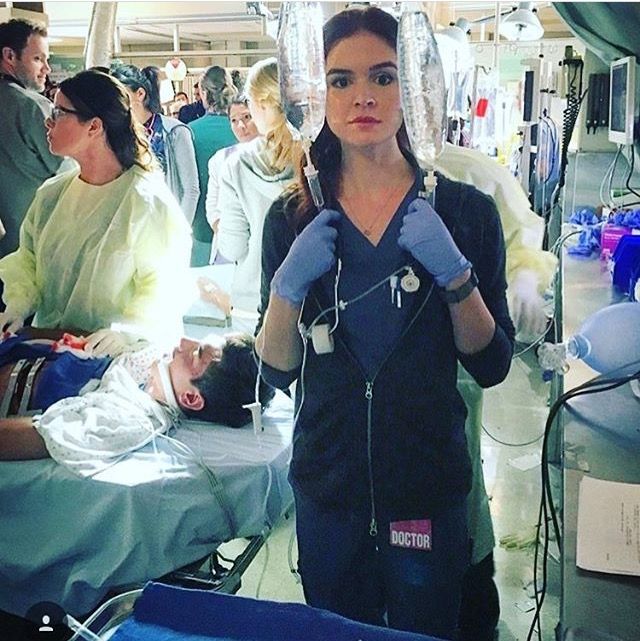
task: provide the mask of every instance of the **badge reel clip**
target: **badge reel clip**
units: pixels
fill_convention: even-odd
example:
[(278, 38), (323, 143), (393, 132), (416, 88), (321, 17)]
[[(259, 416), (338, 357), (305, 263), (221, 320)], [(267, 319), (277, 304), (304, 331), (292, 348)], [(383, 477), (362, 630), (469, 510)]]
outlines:
[(336, 275), (334, 287), (335, 311), (335, 322), (331, 328), (328, 323), (316, 324), (312, 326), (310, 334), (314, 350), (319, 355), (331, 353), (334, 351), (334, 340), (332, 334), (339, 324), (339, 310), (345, 309), (346, 305), (339, 300), (338, 291), (339, 282), (342, 265), (342, 261), (338, 257)]
[[(389, 282), (391, 293), (391, 303), (396, 305), (399, 310), (402, 306), (402, 301), (401, 290), (407, 293), (415, 293), (420, 288), (420, 281), (411, 266), (406, 266), (407, 273), (399, 280), (397, 275), (390, 275)], [(398, 289), (398, 279), (400, 287)]]
[(332, 353), (334, 349), (334, 341), (329, 324), (320, 324), (314, 326), (311, 331), (311, 337), (314, 350), (318, 355)]
[(411, 267), (407, 267), (407, 272), (401, 279), (400, 283), (402, 290), (408, 293), (414, 293), (419, 290), (420, 284), (420, 280)]

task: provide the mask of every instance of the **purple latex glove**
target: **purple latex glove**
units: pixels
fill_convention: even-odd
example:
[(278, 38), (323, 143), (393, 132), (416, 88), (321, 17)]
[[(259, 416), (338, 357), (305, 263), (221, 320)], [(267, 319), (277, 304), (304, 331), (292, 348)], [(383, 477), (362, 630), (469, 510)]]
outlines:
[(323, 209), (305, 228), (294, 241), (285, 259), (275, 273), (271, 283), (271, 291), (296, 307), (300, 305), (306, 296), (313, 282), (329, 271), (336, 262), (335, 251), (335, 245), (338, 234), (337, 230), (332, 224), (340, 218), (341, 214), (337, 211), (329, 209)]
[(471, 267), (471, 263), (461, 253), (446, 226), (440, 217), (425, 199), (418, 198), (409, 203), (408, 212), (404, 217), (398, 241), (399, 246), (413, 255), (434, 278), (439, 287), (444, 287)]

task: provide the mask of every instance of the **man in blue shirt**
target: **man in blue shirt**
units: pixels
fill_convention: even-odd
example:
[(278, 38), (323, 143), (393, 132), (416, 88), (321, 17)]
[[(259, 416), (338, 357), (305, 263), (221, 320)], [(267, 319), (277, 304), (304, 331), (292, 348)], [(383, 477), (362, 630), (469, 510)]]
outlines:
[(194, 95), (196, 99), (193, 103), (190, 103), (181, 107), (178, 113), (178, 119), (183, 123), (187, 124), (203, 116), (206, 112), (202, 99), (199, 87), (199, 83), (194, 83)]

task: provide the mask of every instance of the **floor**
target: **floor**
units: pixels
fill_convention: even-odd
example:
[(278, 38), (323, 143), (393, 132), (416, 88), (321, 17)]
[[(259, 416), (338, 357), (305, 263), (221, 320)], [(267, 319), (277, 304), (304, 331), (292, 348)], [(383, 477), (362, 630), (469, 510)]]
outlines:
[[(495, 550), (496, 576), (501, 602), (501, 617), (499, 627), (499, 641), (525, 641), (533, 618), (534, 597), (533, 586), (533, 546), (540, 494), (540, 458), (541, 437), (547, 415), (548, 385), (542, 381), (532, 351), (514, 360), (509, 376), (503, 384), (485, 392), (484, 432), (482, 436), (482, 449), (487, 490), (491, 498), (491, 507), (497, 541), (507, 536), (508, 546), (497, 545)], [(296, 562), (295, 541), (293, 537), (293, 518), (282, 523), (272, 534), (267, 543), (243, 576), (241, 595), (281, 601), (303, 602), (302, 590), (292, 570)], [(542, 640), (554, 640), (554, 628), (558, 619), (558, 598), (559, 574), (557, 561), (550, 558), (548, 586), (542, 620)], [(229, 554), (234, 552), (233, 542), (225, 549)]]

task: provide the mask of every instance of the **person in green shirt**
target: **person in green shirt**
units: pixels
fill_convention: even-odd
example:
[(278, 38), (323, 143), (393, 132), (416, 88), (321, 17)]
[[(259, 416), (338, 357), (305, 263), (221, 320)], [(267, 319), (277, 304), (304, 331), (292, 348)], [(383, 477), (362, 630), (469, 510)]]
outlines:
[(192, 130), (198, 171), (200, 193), (192, 226), (193, 238), (193, 247), (191, 259), (191, 266), (203, 266), (209, 263), (213, 233), (206, 217), (206, 203), (208, 180), (208, 160), (219, 150), (237, 143), (227, 114), (231, 101), (237, 93), (229, 72), (220, 66), (211, 66), (205, 72), (200, 82), (200, 87), (207, 112), (204, 116), (188, 124)]

